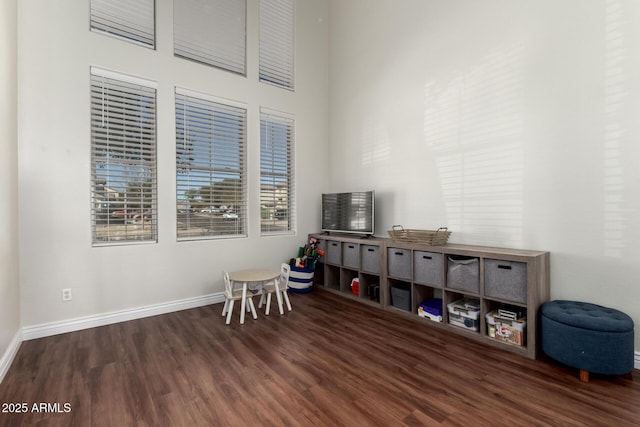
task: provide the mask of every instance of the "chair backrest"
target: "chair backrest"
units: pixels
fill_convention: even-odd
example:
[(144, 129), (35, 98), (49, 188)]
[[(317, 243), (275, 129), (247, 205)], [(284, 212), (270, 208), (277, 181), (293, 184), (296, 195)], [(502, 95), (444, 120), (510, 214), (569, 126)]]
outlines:
[(229, 277), (229, 275), (227, 271), (223, 271), (223, 277), (225, 285), (225, 294), (230, 298), (233, 294), (233, 285)]
[(286, 263), (282, 263), (281, 266), (280, 274), (279, 287), (281, 289), (286, 289), (288, 288), (288, 284), (290, 273), (290, 265)]

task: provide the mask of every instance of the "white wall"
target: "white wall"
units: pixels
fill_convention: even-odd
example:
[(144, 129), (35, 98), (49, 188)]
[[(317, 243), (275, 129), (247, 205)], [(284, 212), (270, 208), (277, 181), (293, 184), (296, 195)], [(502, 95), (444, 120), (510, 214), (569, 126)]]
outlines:
[(0, 382), (20, 342), (20, 321), (18, 245), (18, 179), (17, 156), (18, 146), (17, 109), (17, 0), (0, 2), (0, 94), (0, 166), (0, 237)]
[[(247, 66), (248, 76), (244, 77), (174, 57), (172, 43), (172, 1), (156, 0), (157, 51), (89, 31), (89, 2), (22, 0), (19, 6), (19, 88), (20, 268), (22, 322), (25, 327), (222, 292), (221, 271), (241, 268), (274, 266), (294, 255), (308, 233), (318, 230), (320, 193), (327, 182), (325, 174), (315, 175), (316, 169), (325, 170), (328, 127), (327, 4), (325, 0), (301, 0), (297, 2), (296, 91), (291, 92), (257, 82), (257, 0), (248, 0)], [(155, 244), (95, 248), (91, 246), (90, 202), (89, 66), (95, 66), (158, 81), (158, 158), (159, 242)], [(250, 217), (248, 238), (176, 243), (175, 180), (175, 123), (173, 93), (175, 85), (247, 103), (248, 107), (248, 164)], [(294, 113), (296, 120), (298, 234), (294, 236), (260, 238), (259, 231), (259, 106)], [(72, 288), (72, 302), (61, 302), (62, 288)]]
[[(448, 225), (454, 242), (546, 250), (551, 252), (551, 298), (583, 300), (624, 310), (640, 325), (640, 263), (633, 249), (640, 240), (640, 119), (640, 26), (640, 2), (633, 0), (539, 0), (535, 1), (483, 0), (428, 1), (424, 0), (331, 0), (330, 9), (330, 188), (335, 191), (370, 187), (377, 191), (376, 235), (383, 235), (395, 223), (409, 228), (430, 229)], [(636, 349), (640, 344), (640, 328), (636, 327)]]

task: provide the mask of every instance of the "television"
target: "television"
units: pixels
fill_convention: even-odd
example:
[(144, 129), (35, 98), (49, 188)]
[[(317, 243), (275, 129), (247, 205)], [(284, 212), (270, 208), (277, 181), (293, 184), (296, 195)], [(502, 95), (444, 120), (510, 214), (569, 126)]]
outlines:
[(372, 235), (374, 234), (374, 215), (375, 193), (372, 191), (349, 192), (337, 193), (322, 193), (322, 231), (327, 232), (331, 232), (354, 233)]

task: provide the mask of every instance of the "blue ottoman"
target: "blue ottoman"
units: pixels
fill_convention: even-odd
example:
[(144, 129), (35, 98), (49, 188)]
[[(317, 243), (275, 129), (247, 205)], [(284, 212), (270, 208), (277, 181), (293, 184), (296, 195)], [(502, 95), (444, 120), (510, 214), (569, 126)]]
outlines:
[(607, 375), (621, 375), (631, 373), (634, 367), (634, 322), (628, 315), (617, 310), (593, 304), (573, 301), (556, 300), (544, 303), (540, 309), (542, 350), (545, 354), (562, 363), (580, 370), (580, 380), (588, 382), (589, 372)]

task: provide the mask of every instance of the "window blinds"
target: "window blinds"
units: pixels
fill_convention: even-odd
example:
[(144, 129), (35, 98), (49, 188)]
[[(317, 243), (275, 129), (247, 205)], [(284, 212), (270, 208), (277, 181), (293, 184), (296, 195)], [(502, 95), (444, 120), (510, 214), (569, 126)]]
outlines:
[(294, 31), (295, 27), (294, 10), (294, 0), (260, 0), (260, 6), (259, 56), (259, 77), (261, 81), (294, 90)]
[(124, 75), (122, 80), (113, 77), (113, 73), (92, 69), (91, 74), (91, 140), (92, 232), (94, 244), (125, 241), (157, 241), (156, 123), (156, 88), (144, 85), (150, 83), (135, 79), (128, 79)]
[(178, 240), (212, 236), (231, 237), (246, 236), (247, 196), (246, 185), (246, 135), (247, 113), (246, 108), (217, 101), (204, 95), (176, 88), (176, 156), (177, 178), (177, 218)]
[(246, 0), (183, 0), (174, 2), (174, 54), (178, 56), (241, 74), (246, 76), (245, 63), (246, 39)]
[(120, 37), (126, 40), (138, 43), (155, 49), (155, 23), (154, 0), (91, 0), (91, 4), (90, 21), (92, 30), (104, 32)]
[(260, 170), (261, 234), (285, 233), (295, 231), (295, 190), (294, 186), (295, 180), (293, 163), (294, 155), (294, 119), (280, 113), (273, 113), (265, 109), (261, 109), (260, 129), (261, 133)]

